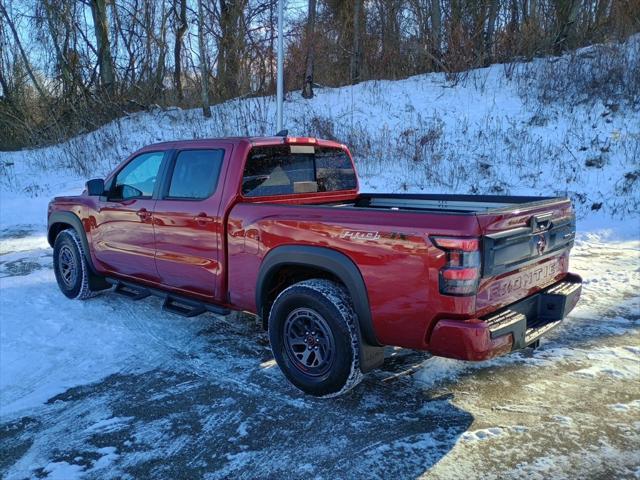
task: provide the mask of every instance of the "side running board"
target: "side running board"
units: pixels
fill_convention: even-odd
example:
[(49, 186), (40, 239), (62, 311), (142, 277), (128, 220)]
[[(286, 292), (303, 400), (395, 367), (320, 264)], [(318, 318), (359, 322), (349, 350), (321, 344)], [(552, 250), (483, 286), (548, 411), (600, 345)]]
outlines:
[(203, 304), (198, 302), (189, 302), (184, 299), (180, 299), (167, 295), (164, 300), (162, 308), (166, 311), (186, 317), (194, 317), (207, 311)]
[(107, 282), (115, 286), (114, 292), (127, 297), (135, 301), (141, 300), (153, 295), (164, 299), (162, 308), (166, 311), (185, 317), (194, 317), (206, 312), (211, 312), (215, 314), (224, 316), (230, 314), (230, 310), (225, 307), (209, 303), (201, 302), (197, 300), (172, 293), (166, 291), (112, 278), (106, 278)]
[(120, 281), (116, 283), (114, 291), (116, 293), (127, 297), (135, 301), (137, 301), (146, 298), (152, 294), (147, 288), (126, 284)]

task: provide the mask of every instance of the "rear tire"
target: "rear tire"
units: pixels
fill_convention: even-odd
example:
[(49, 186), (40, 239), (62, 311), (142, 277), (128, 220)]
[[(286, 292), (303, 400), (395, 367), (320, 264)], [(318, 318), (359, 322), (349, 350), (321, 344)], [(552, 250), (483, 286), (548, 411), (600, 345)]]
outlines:
[(360, 339), (356, 316), (348, 293), (344, 287), (332, 281), (321, 279), (313, 279), (297, 283), (280, 292), (273, 305), (269, 317), (269, 335), (272, 351), (276, 361), (287, 379), (295, 386), (304, 392), (313, 396), (330, 397), (341, 395), (356, 386), (362, 379), (359, 356), (360, 346)]
[(55, 241), (53, 259), (55, 276), (59, 287), (63, 294), (69, 298), (83, 300), (92, 297), (95, 293), (90, 287), (90, 282), (92, 274), (87, 263), (84, 251), (80, 237), (74, 229), (67, 229), (59, 233)]

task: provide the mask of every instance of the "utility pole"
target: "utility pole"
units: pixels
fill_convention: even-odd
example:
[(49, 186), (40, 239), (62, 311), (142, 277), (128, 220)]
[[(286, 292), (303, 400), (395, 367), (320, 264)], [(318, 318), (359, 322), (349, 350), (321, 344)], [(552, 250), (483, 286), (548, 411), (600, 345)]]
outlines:
[(284, 56), (283, 47), (284, 40), (283, 23), (283, 0), (278, 0), (278, 27), (277, 50), (277, 92), (276, 131), (279, 132), (283, 129), (283, 94), (284, 96), (283, 71)]

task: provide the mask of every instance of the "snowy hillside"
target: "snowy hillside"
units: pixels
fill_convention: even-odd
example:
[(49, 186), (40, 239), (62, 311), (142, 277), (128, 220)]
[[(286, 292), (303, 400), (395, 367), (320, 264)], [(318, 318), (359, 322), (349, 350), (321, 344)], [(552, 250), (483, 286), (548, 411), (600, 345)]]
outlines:
[[(607, 86), (611, 58), (623, 65), (636, 61), (640, 44), (639, 34), (622, 46), (591, 47), (565, 57), (512, 65), (496, 65), (447, 78), (444, 74), (429, 74), (398, 81), (373, 81), (350, 87), (317, 89), (315, 99), (303, 100), (298, 92), (290, 93), (285, 104), (285, 124), (292, 135), (313, 135), (338, 139), (352, 148), (365, 191), (570, 195), (581, 218), (591, 217), (623, 219), (638, 218), (640, 203), (640, 94), (619, 98), (631, 80), (622, 75), (616, 78), (620, 86)], [(186, 111), (174, 109), (132, 114), (91, 133), (79, 136), (61, 145), (22, 152), (0, 153), (2, 217), (0, 227), (15, 223), (43, 225), (45, 221), (44, 207), (51, 195), (81, 191), (86, 178), (102, 176), (133, 151), (149, 143), (174, 139), (274, 134), (275, 105), (272, 96), (231, 101), (213, 108), (213, 119), (206, 120), (198, 109)], [(557, 79), (575, 77), (571, 84)]]
[(239, 99), (213, 108), (213, 119), (205, 120), (199, 110), (171, 110), (136, 113), (58, 146), (0, 155), (0, 478), (284, 478), (640, 478), (640, 316), (640, 92), (624, 92), (633, 83), (624, 69), (617, 78), (605, 65), (622, 65), (640, 51), (640, 35), (623, 46), (591, 47), (571, 56), (516, 65), (498, 65), (449, 78), (437, 73), (396, 81), (378, 81), (337, 89), (319, 89), (311, 102), (292, 92), (285, 105), (285, 123), (292, 133), (338, 138), (352, 148), (365, 191), (571, 195), (580, 217), (570, 270), (584, 277), (582, 300), (563, 323), (543, 340), (542, 347), (479, 363), (468, 363), (392, 348), (382, 368), (367, 375), (362, 385), (343, 397), (328, 401), (305, 397), (288, 385), (274, 362), (267, 337), (253, 317), (241, 314), (183, 319), (162, 311), (160, 299), (131, 300), (107, 291), (85, 302), (68, 301), (58, 290), (52, 267), (52, 251), (46, 240), (46, 206), (52, 195), (80, 193), (87, 178), (103, 176), (130, 153), (149, 143), (173, 139), (275, 133), (273, 98)]

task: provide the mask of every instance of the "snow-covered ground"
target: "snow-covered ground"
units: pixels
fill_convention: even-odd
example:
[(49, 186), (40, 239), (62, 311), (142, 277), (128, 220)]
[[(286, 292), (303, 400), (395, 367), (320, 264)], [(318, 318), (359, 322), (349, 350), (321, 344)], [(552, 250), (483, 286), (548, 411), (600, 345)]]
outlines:
[(583, 299), (565, 322), (545, 338), (541, 348), (473, 365), (419, 353), (392, 349), (384, 366), (346, 396), (329, 401), (306, 398), (287, 384), (271, 357), (267, 339), (256, 322), (247, 316), (181, 318), (162, 312), (156, 298), (134, 302), (107, 292), (85, 302), (70, 302), (57, 291), (46, 236), (46, 204), (52, 195), (80, 192), (85, 178), (103, 175), (130, 152), (152, 141), (230, 134), (272, 133), (272, 99), (239, 100), (214, 108), (214, 119), (205, 122), (198, 111), (169, 110), (135, 114), (56, 147), (0, 154), (0, 466), (1, 478), (280, 478), (396, 478), (640, 478), (640, 229), (638, 181), (632, 179), (640, 167), (640, 115), (632, 106), (601, 101), (543, 104), (522, 93), (523, 81), (508, 80), (505, 65), (471, 72), (457, 85), (436, 74), (394, 82), (370, 82), (341, 89), (322, 89), (311, 103), (292, 93), (285, 108), (293, 133), (332, 133), (353, 147), (365, 190), (570, 194), (581, 216), (570, 268), (585, 279)]
[(51, 266), (51, 251), (40, 231), (8, 230), (0, 241), (0, 309), (1, 470), (4, 478), (222, 478), (240, 476), (244, 478), (313, 477), (320, 478), (391, 477), (466, 478), (480, 475), (485, 478), (633, 478), (640, 473), (640, 241), (611, 239), (606, 233), (581, 234), (574, 251), (571, 268), (585, 278), (584, 298), (567, 320), (546, 338), (541, 348), (474, 365), (419, 353), (393, 349), (382, 370), (369, 375), (356, 390), (337, 400), (317, 400), (303, 396), (287, 384), (271, 357), (267, 339), (256, 321), (246, 316), (181, 318), (162, 312), (159, 299), (146, 299), (137, 303), (108, 292), (86, 302), (68, 301), (58, 292)]

